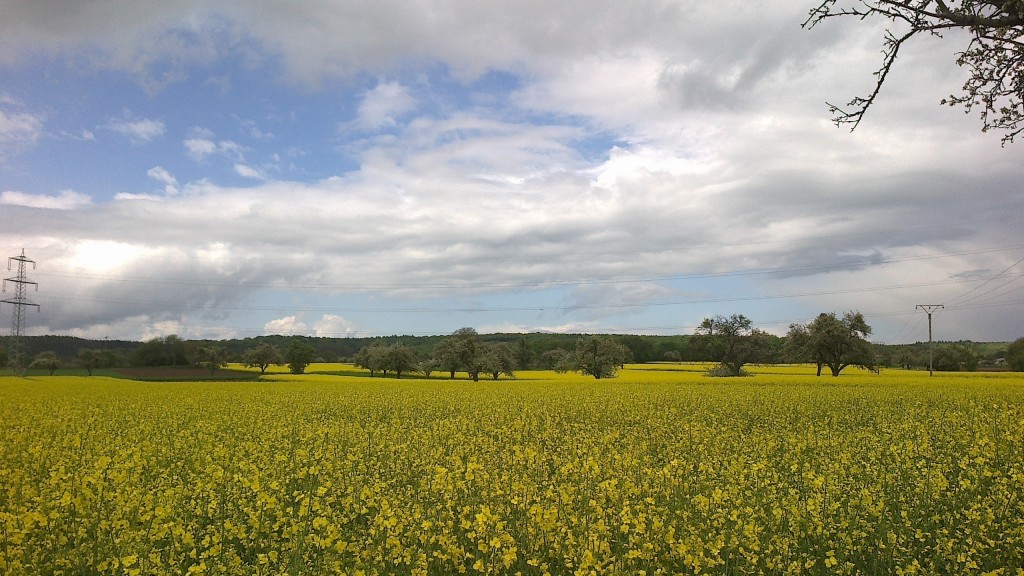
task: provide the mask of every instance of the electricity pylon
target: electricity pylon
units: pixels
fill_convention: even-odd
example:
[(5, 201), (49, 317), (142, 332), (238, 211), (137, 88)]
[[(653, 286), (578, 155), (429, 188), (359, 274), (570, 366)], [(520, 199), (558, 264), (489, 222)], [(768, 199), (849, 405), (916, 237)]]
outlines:
[(14, 306), (12, 321), (12, 329), (9, 359), (12, 367), (16, 375), (21, 376), (25, 375), (27, 367), (22, 356), (21, 343), (21, 338), (24, 328), (25, 319), (24, 308), (33, 306), (38, 309), (39, 305), (30, 301), (26, 296), (27, 286), (32, 285), (38, 291), (38, 284), (28, 279), (26, 273), (27, 264), (31, 264), (33, 269), (35, 268), (35, 261), (28, 259), (23, 249), (20, 256), (9, 257), (8, 264), (8, 270), (12, 269), (13, 262), (17, 262), (17, 275), (12, 278), (3, 279), (2, 291), (7, 292), (7, 282), (15, 285), (14, 297), (0, 300), (0, 303), (7, 303)]

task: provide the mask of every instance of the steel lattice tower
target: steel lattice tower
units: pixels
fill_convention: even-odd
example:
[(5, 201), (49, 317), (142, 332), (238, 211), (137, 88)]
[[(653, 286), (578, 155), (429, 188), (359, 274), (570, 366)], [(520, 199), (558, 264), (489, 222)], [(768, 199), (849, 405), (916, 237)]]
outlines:
[(6, 293), (8, 281), (15, 286), (14, 297), (0, 300), (0, 303), (7, 303), (14, 306), (14, 311), (12, 317), (12, 329), (10, 351), (10, 361), (15, 374), (19, 376), (24, 376), (27, 367), (23, 361), (20, 340), (23, 332), (25, 320), (24, 308), (33, 306), (38, 309), (39, 305), (28, 300), (26, 294), (28, 285), (34, 286), (38, 291), (38, 284), (28, 279), (26, 273), (27, 264), (31, 264), (33, 269), (35, 268), (35, 261), (28, 259), (23, 249), (20, 256), (10, 257), (8, 261), (8, 270), (12, 269), (13, 262), (17, 262), (17, 276), (4, 279), (2, 289)]

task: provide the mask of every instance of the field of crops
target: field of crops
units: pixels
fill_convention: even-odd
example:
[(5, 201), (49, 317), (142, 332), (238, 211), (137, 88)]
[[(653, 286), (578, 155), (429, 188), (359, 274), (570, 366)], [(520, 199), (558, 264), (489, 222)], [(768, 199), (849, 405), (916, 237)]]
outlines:
[(763, 371), (744, 379), (712, 379), (686, 366), (628, 368), (614, 381), (531, 371), (497, 382), (365, 378), (324, 374), (270, 375), (258, 382), (157, 383), (94, 377), (0, 378), (0, 573), (9, 574), (666, 574), (1024, 574), (1024, 376), (1011, 374), (937, 375), (891, 371), (878, 375), (852, 371), (838, 378), (814, 378), (805, 367)]

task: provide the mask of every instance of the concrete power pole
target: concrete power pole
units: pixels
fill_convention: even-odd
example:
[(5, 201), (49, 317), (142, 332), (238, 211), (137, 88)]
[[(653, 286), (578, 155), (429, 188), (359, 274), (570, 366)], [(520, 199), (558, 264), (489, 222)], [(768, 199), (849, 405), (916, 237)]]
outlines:
[(9, 257), (8, 264), (8, 270), (12, 269), (13, 262), (17, 262), (17, 276), (3, 280), (2, 290), (6, 293), (8, 281), (15, 285), (15, 297), (0, 300), (0, 303), (8, 303), (14, 306), (12, 321), (12, 328), (10, 358), (11, 366), (17, 376), (24, 376), (27, 368), (21, 348), (21, 338), (24, 328), (25, 319), (24, 308), (33, 306), (38, 309), (39, 305), (29, 301), (26, 295), (28, 285), (32, 285), (38, 291), (38, 284), (28, 279), (26, 275), (26, 270), (28, 263), (35, 269), (35, 262), (26, 257), (23, 249), (20, 256)]
[(928, 323), (929, 345), (928, 349), (929, 353), (929, 374), (931, 378), (933, 375), (933, 362), (932, 339), (932, 314), (934, 310), (944, 308), (944, 305), (936, 305), (917, 305), (915, 309), (920, 309), (926, 312), (928, 319)]

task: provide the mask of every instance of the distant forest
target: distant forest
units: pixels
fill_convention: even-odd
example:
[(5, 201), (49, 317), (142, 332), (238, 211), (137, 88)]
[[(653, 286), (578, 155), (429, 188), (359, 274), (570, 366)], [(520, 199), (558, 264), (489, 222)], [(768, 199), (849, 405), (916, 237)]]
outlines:
[[(197, 351), (206, 346), (215, 345), (224, 350), (229, 361), (241, 361), (243, 353), (264, 343), (269, 343), (283, 350), (294, 340), (300, 339), (314, 348), (317, 362), (348, 362), (362, 348), (376, 343), (405, 345), (420, 359), (430, 358), (434, 349), (447, 335), (421, 336), (400, 335), (379, 337), (343, 338), (271, 335), (251, 338), (224, 340), (185, 340), (172, 336), (158, 341), (173, 340), (175, 353), (167, 356), (166, 365), (195, 363)], [(154, 358), (147, 353), (155, 341), (143, 342), (120, 340), (92, 340), (66, 336), (34, 336), (22, 338), (21, 347), (27, 359), (44, 352), (53, 352), (62, 360), (65, 367), (75, 366), (81, 350), (96, 350), (104, 353), (111, 363), (123, 366), (154, 365)], [(609, 335), (629, 350), (635, 363), (645, 363), (667, 361), (699, 362), (715, 360), (700, 344), (700, 340), (689, 335), (656, 336), (650, 335)], [(934, 353), (937, 358), (956, 358), (955, 367), (945, 368), (936, 363), (936, 369), (963, 369), (965, 357), (973, 360), (966, 364), (978, 369), (999, 369), (1007, 353), (1008, 342), (934, 342)], [(525, 333), (479, 334), (481, 342), (501, 342), (528, 349), (532, 368), (543, 368), (544, 353), (553, 350), (572, 350), (581, 334)], [(928, 342), (912, 344), (889, 345), (875, 344), (877, 364), (882, 367), (928, 368)], [(773, 336), (774, 363), (783, 363), (784, 338)], [(8, 337), (0, 339), (0, 364), (6, 364)]]

